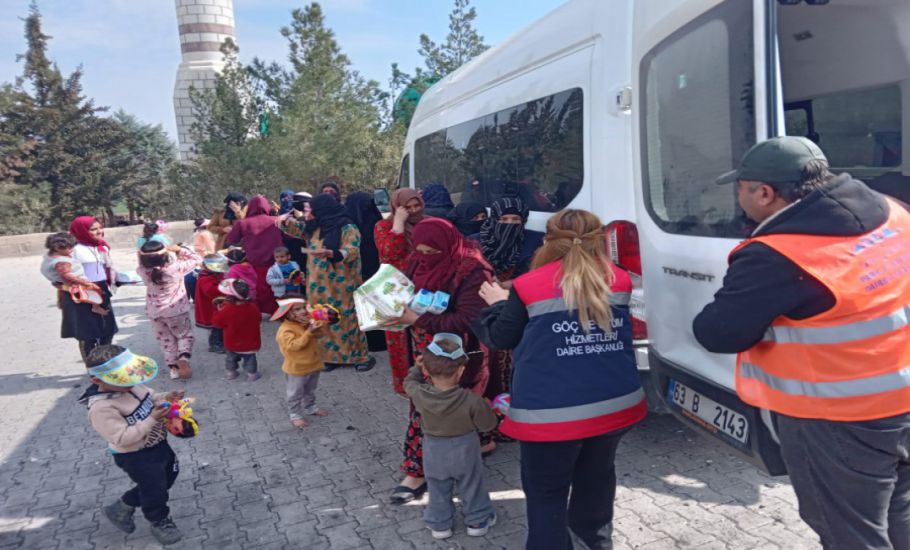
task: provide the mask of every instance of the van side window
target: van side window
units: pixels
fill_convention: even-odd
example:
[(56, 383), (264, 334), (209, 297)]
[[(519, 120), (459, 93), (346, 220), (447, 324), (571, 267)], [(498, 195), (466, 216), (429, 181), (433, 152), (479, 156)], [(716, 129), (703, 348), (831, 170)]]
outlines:
[(400, 169), (400, 173), (396, 187), (397, 188), (409, 187), (410, 183), (410, 163), (409, 154), (403, 158)]
[(641, 105), (642, 163), (645, 204), (651, 216), (660, 228), (669, 233), (717, 237), (743, 237), (746, 230), (736, 198), (734, 185), (717, 186), (714, 179), (736, 166), (744, 153), (756, 141), (754, 111), (752, 3), (728, 0), (682, 28), (662, 42), (643, 59), (640, 73)]
[(416, 140), (414, 147), (415, 183), (421, 188), (430, 183), (442, 183), (447, 187), (455, 203), (465, 200), (477, 200), (488, 206), (497, 198), (504, 196), (519, 196), (535, 211), (554, 212), (568, 205), (581, 190), (584, 177), (583, 134), (583, 92), (579, 87), (524, 103), (438, 131)]

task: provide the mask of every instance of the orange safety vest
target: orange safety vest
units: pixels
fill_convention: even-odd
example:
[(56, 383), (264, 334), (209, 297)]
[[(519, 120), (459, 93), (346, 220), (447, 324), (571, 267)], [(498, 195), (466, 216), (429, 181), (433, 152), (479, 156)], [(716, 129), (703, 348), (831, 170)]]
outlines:
[(786, 234), (761, 236), (744, 241), (732, 253), (753, 242), (761, 242), (786, 257), (822, 283), (835, 297), (835, 305), (827, 311), (806, 319), (796, 320), (781, 316), (774, 320), (761, 342), (737, 356), (736, 389), (740, 398), (748, 404), (794, 417), (846, 421), (872, 420), (910, 412), (910, 213), (889, 199), (890, 216), (882, 226), (861, 236), (841, 237)]

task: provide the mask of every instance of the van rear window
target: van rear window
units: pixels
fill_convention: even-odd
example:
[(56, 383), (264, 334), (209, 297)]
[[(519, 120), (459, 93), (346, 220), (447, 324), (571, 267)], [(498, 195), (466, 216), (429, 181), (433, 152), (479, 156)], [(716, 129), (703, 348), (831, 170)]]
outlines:
[(416, 185), (421, 188), (431, 183), (444, 183), (456, 204), (462, 200), (476, 200), (488, 206), (497, 198), (504, 196), (519, 196), (535, 211), (554, 212), (566, 206), (581, 191), (584, 175), (583, 134), (583, 92), (579, 87), (530, 101), (429, 134), (416, 140), (414, 147), (414, 177)]
[(645, 202), (652, 219), (666, 232), (681, 234), (717, 237), (743, 237), (748, 225), (736, 202), (735, 185), (718, 186), (714, 182), (717, 177), (737, 165), (742, 156), (755, 141), (752, 8), (750, 2), (729, 0), (676, 32), (650, 52), (642, 62), (640, 87), (643, 96), (640, 102), (643, 180)]

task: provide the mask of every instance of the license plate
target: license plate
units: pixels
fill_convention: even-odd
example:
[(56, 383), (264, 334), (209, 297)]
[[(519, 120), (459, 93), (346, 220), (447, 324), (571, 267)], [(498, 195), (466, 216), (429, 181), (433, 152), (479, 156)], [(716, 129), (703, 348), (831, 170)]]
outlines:
[(749, 424), (744, 416), (725, 406), (720, 404), (677, 381), (669, 380), (667, 400), (677, 406), (683, 415), (712, 433), (727, 436), (743, 444), (747, 444), (750, 428)]

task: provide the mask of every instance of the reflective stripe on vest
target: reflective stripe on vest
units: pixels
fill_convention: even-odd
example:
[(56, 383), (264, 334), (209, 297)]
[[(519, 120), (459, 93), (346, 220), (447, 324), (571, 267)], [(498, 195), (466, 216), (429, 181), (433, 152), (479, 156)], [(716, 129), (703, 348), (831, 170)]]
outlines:
[(910, 305), (906, 305), (882, 317), (831, 327), (805, 327), (775, 326), (769, 327), (763, 339), (764, 342), (773, 342), (781, 344), (793, 343), (812, 344), (833, 344), (866, 339), (886, 334), (890, 332), (904, 328), (910, 324)]
[(773, 389), (790, 395), (811, 397), (830, 398), (855, 397), (871, 395), (899, 390), (910, 387), (910, 365), (898, 371), (874, 376), (850, 380), (831, 382), (810, 382), (799, 380), (782, 378), (769, 374), (758, 366), (747, 362), (741, 362), (740, 367), (740, 376), (754, 379)]
[(631, 407), (639, 403), (644, 397), (644, 392), (640, 387), (637, 391), (615, 398), (593, 403), (567, 407), (548, 409), (517, 409), (513, 407), (509, 409), (508, 416), (512, 421), (531, 424), (540, 424), (566, 422), (595, 418), (609, 414), (615, 413)]
[[(568, 307), (563, 298), (562, 297), (539, 301), (528, 305), (527, 308), (529, 317), (534, 317), (550, 313), (567, 311)], [(632, 293), (617, 292), (610, 295), (608, 303), (612, 306), (629, 306)]]
[(823, 285), (834, 296), (834, 304), (830, 309), (806, 319), (794, 319), (782, 316), (774, 320), (761, 341), (737, 356), (736, 387), (739, 397), (748, 404), (794, 417), (847, 421), (873, 420), (910, 412), (910, 214), (901, 206), (888, 199), (889, 217), (882, 225), (864, 235), (840, 236), (778, 234), (755, 237), (744, 242), (735, 250), (756, 242), (764, 244), (789, 260)]

